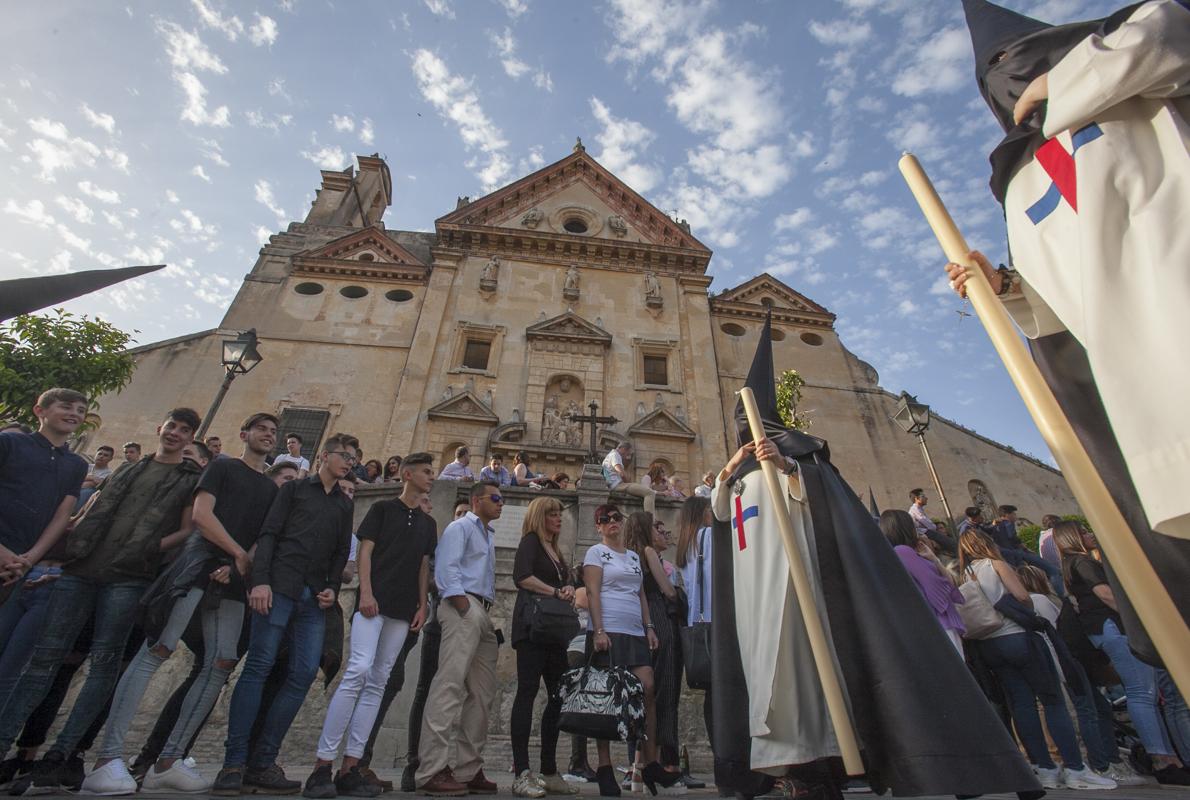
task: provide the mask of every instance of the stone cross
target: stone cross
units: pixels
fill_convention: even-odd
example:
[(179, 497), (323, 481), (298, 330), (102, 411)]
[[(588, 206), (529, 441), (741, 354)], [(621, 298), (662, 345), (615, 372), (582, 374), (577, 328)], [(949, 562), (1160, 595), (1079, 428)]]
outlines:
[(598, 405), (593, 399), (588, 405), (591, 414), (585, 415), (577, 415), (567, 414), (570, 420), (579, 424), (590, 423), (590, 448), (588, 454), (588, 463), (599, 463), (596, 437), (598, 424), (614, 425), (620, 421), (613, 416), (598, 416)]

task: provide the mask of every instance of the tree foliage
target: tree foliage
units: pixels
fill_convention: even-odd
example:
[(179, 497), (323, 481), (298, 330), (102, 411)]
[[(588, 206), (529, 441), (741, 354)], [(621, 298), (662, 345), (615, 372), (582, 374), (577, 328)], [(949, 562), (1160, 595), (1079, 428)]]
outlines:
[(810, 427), (811, 422), (807, 415), (797, 410), (802, 397), (802, 388), (806, 383), (796, 370), (784, 370), (777, 381), (776, 390), (778, 411), (784, 424), (788, 427), (801, 431), (806, 431)]
[(15, 419), (35, 427), (38, 423), (31, 410), (40, 392), (53, 387), (70, 388), (85, 394), (95, 408), (95, 398), (107, 392), (121, 389), (131, 380), (135, 361), (127, 349), (131, 335), (102, 320), (72, 314), (62, 309), (55, 309), (52, 313), (41, 315), (21, 315), (0, 326), (0, 419)]

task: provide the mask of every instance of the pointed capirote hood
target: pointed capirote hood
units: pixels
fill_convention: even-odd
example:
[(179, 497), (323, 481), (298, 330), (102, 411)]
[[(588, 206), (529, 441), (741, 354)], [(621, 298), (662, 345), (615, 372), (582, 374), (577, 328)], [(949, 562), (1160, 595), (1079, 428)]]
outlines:
[[(773, 360), (771, 309), (763, 326), (745, 385), (753, 391), (766, 436), (776, 444), (783, 455), (794, 459), (816, 452), (821, 452), (825, 458), (829, 458), (825, 441), (785, 426), (779, 414)], [(737, 429), (738, 441), (740, 445), (753, 440), (743, 403), (741, 398), (737, 402), (734, 416)], [(758, 462), (753, 458), (749, 458), (742, 464), (733, 477), (741, 476), (757, 468)]]
[(46, 308), (108, 287), (117, 283), (163, 269), (166, 265), (151, 265), (99, 270), (92, 270), (0, 281), (0, 321)]
[(963, 7), (973, 46), (977, 75), (998, 53), (1004, 51), (1011, 44), (1030, 35), (1054, 26), (983, 0), (963, 0)]

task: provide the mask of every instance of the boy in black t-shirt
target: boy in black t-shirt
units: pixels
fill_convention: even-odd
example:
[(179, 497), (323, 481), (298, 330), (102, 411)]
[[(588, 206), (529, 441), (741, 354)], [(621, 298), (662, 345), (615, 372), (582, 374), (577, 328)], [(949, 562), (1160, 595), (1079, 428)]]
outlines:
[[(420, 509), (419, 498), (429, 491), (434, 477), (431, 454), (415, 453), (406, 457), (401, 466), (402, 494), (398, 499), (378, 502), (370, 508), (358, 530), (359, 609), (353, 617), (348, 665), (329, 706), (318, 746), (316, 768), (307, 781), (303, 794), (308, 797), (362, 796), (371, 797), (380, 793), (380, 788), (368, 783), (357, 767), (365, 749), (387, 681), (408, 634), (420, 630), (426, 619), (430, 558), (437, 543), (435, 523)], [(332, 765), (346, 734), (347, 740), (342, 766), (337, 776), (332, 780)]]
[(96, 768), (115, 762), (114, 768), (121, 777), (128, 774), (123, 762), (124, 740), (141, 700), (154, 674), (169, 658), (196, 611), (201, 608), (205, 664), (182, 704), (180, 713), (156, 766), (146, 773), (143, 787), (146, 791), (191, 793), (205, 791), (211, 784), (183, 760), (186, 747), (208, 715), (237, 661), (237, 645), (245, 613), (245, 577), (251, 568), (250, 553), (278, 487), (264, 474), (265, 458), (275, 446), (278, 420), (271, 414), (257, 413), (245, 420), (239, 433), (245, 447), (241, 457), (212, 459), (194, 490), (193, 521), (198, 533), (191, 535), (182, 553), (154, 585), (141, 604), (152, 608), (169, 607), (162, 626), (143, 644), (116, 689)]

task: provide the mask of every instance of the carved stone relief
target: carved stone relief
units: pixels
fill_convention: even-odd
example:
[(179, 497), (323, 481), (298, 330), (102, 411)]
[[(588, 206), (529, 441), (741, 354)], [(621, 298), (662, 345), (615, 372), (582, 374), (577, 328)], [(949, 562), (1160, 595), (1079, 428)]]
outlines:
[(579, 279), (579, 272), (573, 264), (567, 271), (563, 291), (563, 296), (565, 300), (573, 301), (578, 300), (580, 296)]
[(497, 287), (500, 264), (500, 258), (493, 254), (483, 268), (480, 281), (480, 289), (487, 291), (495, 291)]

